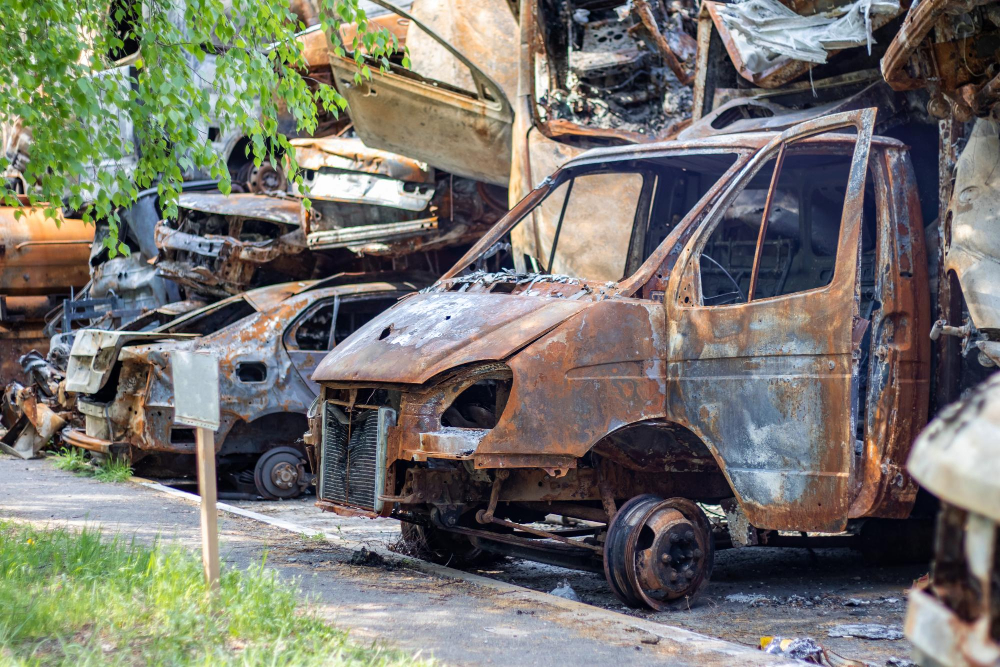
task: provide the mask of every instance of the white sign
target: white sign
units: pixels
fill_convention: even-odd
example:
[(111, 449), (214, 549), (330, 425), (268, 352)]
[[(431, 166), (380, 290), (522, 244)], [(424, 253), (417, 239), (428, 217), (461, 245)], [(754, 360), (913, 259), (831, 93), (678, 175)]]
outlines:
[(172, 351), (170, 356), (173, 378), (175, 411), (174, 423), (213, 430), (218, 430), (220, 423), (219, 386), (218, 361), (210, 354), (185, 351)]

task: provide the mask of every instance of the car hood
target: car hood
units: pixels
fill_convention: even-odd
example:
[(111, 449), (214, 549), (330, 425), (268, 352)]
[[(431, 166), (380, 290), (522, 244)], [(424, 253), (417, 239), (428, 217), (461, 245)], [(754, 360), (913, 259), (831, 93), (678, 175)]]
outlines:
[(427, 293), (406, 298), (359, 329), (330, 353), (311, 376), (315, 382), (376, 382), (421, 384), (443, 371), (468, 363), (504, 359), (586, 307), (588, 303), (558, 298), (495, 294)]
[(187, 339), (197, 337), (192, 334), (173, 334), (150, 332), (134, 332), (88, 329), (77, 332), (68, 362), (66, 378), (66, 391), (87, 394), (97, 393), (106, 383), (111, 374), (120, 352), (125, 345), (168, 339)]

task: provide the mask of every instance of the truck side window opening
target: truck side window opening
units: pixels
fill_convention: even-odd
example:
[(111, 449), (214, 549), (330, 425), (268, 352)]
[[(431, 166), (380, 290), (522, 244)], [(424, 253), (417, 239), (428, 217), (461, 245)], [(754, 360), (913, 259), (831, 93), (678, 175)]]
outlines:
[[(777, 155), (764, 165), (730, 204), (702, 249), (699, 259), (702, 296), (702, 305), (709, 306), (739, 303), (801, 292), (827, 286), (833, 279), (848, 179), (852, 161), (852, 152), (835, 153), (797, 152), (795, 144), (789, 144), (772, 191), (772, 180), (777, 162)], [(759, 241), (760, 260), (756, 288), (751, 298), (751, 278)], [(769, 192), (772, 200), (763, 238), (759, 239), (763, 216)], [(866, 200), (866, 213), (873, 210)]]
[[(514, 267), (519, 273), (549, 273), (596, 281), (619, 281), (641, 264), (739, 157), (736, 152), (685, 155), (681, 154), (643, 161), (641, 171), (636, 163), (623, 161), (619, 170), (582, 173), (559, 184), (529, 213), (509, 231)], [(488, 249), (481, 257), (493, 256)]]
[(698, 202), (735, 162), (738, 156), (733, 153), (687, 156), (672, 156), (664, 159), (657, 171), (657, 182), (648, 227), (645, 232), (642, 260), (647, 259), (695, 206)]

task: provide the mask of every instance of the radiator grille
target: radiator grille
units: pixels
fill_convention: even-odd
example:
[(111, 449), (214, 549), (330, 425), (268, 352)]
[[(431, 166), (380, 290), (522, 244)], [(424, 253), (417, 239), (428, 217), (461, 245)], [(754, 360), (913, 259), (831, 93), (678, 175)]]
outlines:
[(379, 512), (382, 504), (379, 499), (384, 487), (386, 428), (394, 422), (395, 412), (387, 408), (354, 411), (350, 417), (347, 424), (343, 423), (344, 413), (331, 403), (325, 403), (324, 410), (321, 474), (319, 488), (319, 499)]

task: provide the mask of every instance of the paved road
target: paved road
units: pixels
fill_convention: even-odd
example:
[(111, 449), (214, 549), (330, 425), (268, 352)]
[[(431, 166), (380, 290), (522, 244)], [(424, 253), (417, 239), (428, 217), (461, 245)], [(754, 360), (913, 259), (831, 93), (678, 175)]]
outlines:
[[(636, 617), (666, 623), (748, 646), (756, 646), (761, 636), (811, 637), (842, 656), (883, 666), (892, 658), (907, 658), (911, 652), (908, 640), (874, 640), (828, 637), (828, 632), (837, 625), (869, 623), (901, 628), (905, 614), (906, 589), (927, 570), (927, 565), (877, 566), (865, 562), (859, 554), (846, 549), (745, 549), (718, 551), (712, 580), (691, 610), (661, 613), (627, 609), (611, 594), (603, 575), (571, 570), (512, 558), (474, 573), (547, 593), (567, 581), (583, 602)], [(398, 522), (390, 520), (348, 519), (316, 510), (311, 497), (285, 502), (243, 501), (234, 504), (279, 519), (376, 546), (389, 546), (399, 538)]]
[[(297, 577), (304, 592), (327, 618), (348, 629), (358, 641), (373, 641), (434, 657), (448, 664), (530, 665), (645, 664), (689, 665), (698, 667), (789, 664), (751, 649), (650, 620), (635, 618), (517, 587), (435, 568), (402, 566), (378, 567), (350, 565), (354, 551), (329, 541), (313, 540), (248, 519), (221, 513), (220, 530), (224, 561), (242, 568), (261, 561), (266, 551), (268, 565), (284, 577)], [(165, 539), (198, 549), (198, 513), (192, 503), (131, 483), (108, 485), (60, 471), (44, 461), (23, 461), (0, 455), (0, 517), (39, 524), (76, 527), (99, 524), (107, 531), (135, 536), (146, 541)]]

